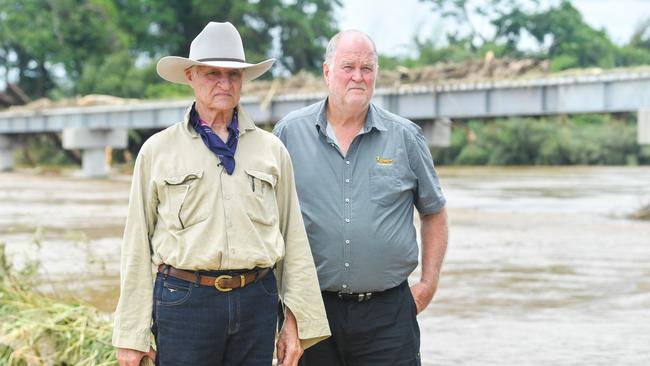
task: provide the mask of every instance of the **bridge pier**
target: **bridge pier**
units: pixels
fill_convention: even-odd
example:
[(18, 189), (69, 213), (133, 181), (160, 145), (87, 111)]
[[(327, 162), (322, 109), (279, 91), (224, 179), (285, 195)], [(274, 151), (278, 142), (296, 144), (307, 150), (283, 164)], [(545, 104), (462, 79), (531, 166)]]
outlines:
[(451, 127), (452, 121), (448, 118), (438, 118), (432, 121), (428, 121), (422, 124), (423, 133), (427, 140), (430, 147), (435, 147), (437, 148), (450, 146), (451, 142)]
[(80, 128), (67, 128), (63, 130), (62, 139), (63, 148), (68, 149), (82, 149), (82, 174), (86, 177), (104, 177), (108, 175), (110, 169), (105, 152), (105, 147), (122, 148), (126, 148), (128, 141), (128, 130), (124, 129), (95, 129), (95, 130)]
[(643, 108), (638, 111), (637, 116), (637, 138), (638, 144), (643, 145), (650, 145), (650, 108)]
[(0, 135), (0, 171), (9, 171), (13, 169), (15, 164), (15, 152), (19, 145), (21, 144), (15, 141), (16, 135)]

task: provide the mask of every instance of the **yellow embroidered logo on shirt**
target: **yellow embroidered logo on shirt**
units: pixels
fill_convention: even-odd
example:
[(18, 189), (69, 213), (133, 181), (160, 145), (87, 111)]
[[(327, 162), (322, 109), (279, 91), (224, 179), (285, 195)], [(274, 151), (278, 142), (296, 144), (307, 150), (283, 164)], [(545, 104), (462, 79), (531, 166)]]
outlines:
[(376, 157), (376, 162), (380, 165), (392, 165), (393, 161), (393, 159), (390, 159), (382, 157), (378, 155)]

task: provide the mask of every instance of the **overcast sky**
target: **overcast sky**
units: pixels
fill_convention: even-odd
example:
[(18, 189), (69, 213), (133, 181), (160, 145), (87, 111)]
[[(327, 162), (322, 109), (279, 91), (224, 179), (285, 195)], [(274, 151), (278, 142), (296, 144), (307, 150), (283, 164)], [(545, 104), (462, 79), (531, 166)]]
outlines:
[[(375, 40), (379, 53), (390, 55), (406, 54), (410, 52), (414, 35), (418, 35), (422, 38), (429, 38), (435, 34), (444, 34), (444, 25), (432, 11), (430, 5), (417, 0), (343, 0), (343, 9), (340, 14), (339, 20), (341, 29), (359, 29), (369, 34)], [(626, 43), (639, 22), (650, 17), (650, 0), (572, 0), (573, 5), (578, 9), (589, 24), (597, 28), (605, 27), (612, 40), (620, 44)], [(541, 0), (547, 4), (552, 1)]]

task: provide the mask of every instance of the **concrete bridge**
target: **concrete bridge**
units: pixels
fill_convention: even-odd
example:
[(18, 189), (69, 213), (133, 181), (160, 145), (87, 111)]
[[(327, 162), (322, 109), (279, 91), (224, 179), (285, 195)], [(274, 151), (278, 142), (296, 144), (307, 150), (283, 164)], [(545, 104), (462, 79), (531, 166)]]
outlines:
[[(449, 146), (451, 119), (486, 118), (517, 116), (538, 116), (583, 113), (607, 113), (630, 112), (638, 113), (638, 143), (650, 145), (650, 67), (630, 70), (604, 72), (596, 74), (567, 76), (551, 76), (535, 79), (517, 79), (468, 83), (451, 83), (432, 85), (404, 85), (399, 87), (377, 90), (373, 102), (387, 109), (421, 124), (432, 146)], [(30, 110), (0, 112), (0, 169), (10, 169), (13, 165), (13, 152), (17, 147), (16, 136), (61, 131), (64, 149), (82, 149), (82, 169), (85, 176), (105, 176), (108, 171), (104, 151), (105, 147), (126, 148), (128, 129), (161, 129), (179, 121), (191, 100), (175, 101), (151, 101), (134, 104)], [(243, 97), (241, 102), (258, 124), (272, 124), (291, 111), (322, 99), (324, 94), (280, 95), (269, 101), (255, 97)]]

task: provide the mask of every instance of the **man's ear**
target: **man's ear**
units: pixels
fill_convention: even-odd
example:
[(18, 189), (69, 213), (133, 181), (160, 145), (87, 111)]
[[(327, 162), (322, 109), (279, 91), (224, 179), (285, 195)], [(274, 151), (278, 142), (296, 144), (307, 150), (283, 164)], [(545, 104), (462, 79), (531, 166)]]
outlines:
[(327, 63), (323, 63), (323, 77), (326, 84), (327, 85), (329, 85), (329, 81), (328, 81), (330, 69), (329, 65)]
[(184, 71), (186, 79), (188, 82), (189, 84), (193, 79), (192, 80), (193, 76), (192, 72), (193, 68), (193, 67), (190, 67), (184, 70)]

